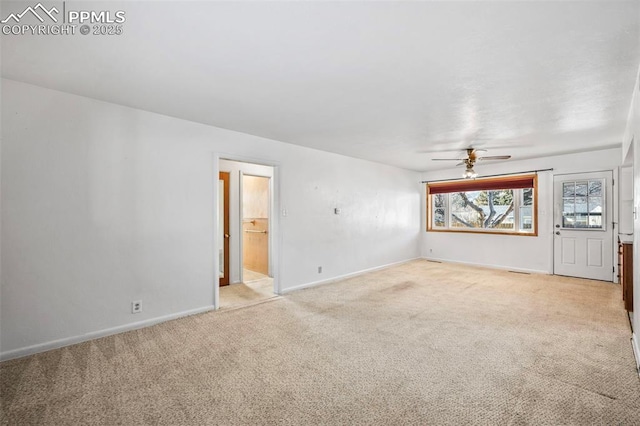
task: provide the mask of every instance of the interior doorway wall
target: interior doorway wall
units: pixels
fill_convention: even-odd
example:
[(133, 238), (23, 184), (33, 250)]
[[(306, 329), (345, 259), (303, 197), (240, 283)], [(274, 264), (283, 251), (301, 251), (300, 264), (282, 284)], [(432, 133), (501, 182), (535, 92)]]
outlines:
[(242, 262), (243, 270), (242, 277), (244, 282), (270, 276), (269, 250), (271, 237), (269, 212), (270, 208), (270, 177), (241, 174), (242, 194), (241, 198), (242, 208)]

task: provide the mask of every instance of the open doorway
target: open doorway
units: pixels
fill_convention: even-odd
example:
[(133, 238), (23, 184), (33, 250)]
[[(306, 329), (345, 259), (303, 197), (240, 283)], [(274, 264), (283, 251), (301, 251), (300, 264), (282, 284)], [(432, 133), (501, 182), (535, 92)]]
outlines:
[[(219, 215), (227, 215), (229, 226), (229, 232), (223, 232), (224, 236), (220, 240), (228, 243), (228, 249), (222, 250), (223, 255), (220, 260), (220, 265), (226, 265), (230, 285), (219, 282), (218, 305), (220, 309), (236, 308), (261, 302), (276, 297), (276, 290), (274, 284), (272, 247), (274, 243), (272, 237), (274, 226), (273, 222), (275, 169), (271, 166), (221, 159), (219, 165), (220, 174), (227, 173), (229, 177), (228, 197), (229, 201), (229, 209), (219, 209)], [(225, 223), (224, 219), (218, 218), (219, 227)]]

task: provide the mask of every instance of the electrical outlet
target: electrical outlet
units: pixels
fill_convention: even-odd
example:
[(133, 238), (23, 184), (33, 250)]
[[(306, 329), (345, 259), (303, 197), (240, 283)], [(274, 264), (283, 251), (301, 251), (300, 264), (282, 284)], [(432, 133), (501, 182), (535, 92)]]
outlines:
[(131, 310), (133, 314), (142, 312), (142, 301), (140, 300), (136, 301), (132, 301), (131, 304)]
[(318, 273), (322, 273), (322, 266), (319, 266), (318, 269)]
[(334, 210), (334, 214), (336, 215), (340, 215), (341, 213), (341, 209), (339, 208), (335, 208)]

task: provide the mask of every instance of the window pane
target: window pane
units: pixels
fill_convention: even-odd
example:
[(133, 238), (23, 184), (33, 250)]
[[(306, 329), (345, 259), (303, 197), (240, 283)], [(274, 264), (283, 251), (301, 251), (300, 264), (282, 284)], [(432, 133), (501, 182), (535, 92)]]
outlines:
[(533, 225), (532, 206), (520, 207), (520, 229), (526, 231), (533, 230)]
[(601, 180), (597, 180), (595, 181), (589, 181), (589, 196), (601, 196), (602, 194), (602, 182)]
[(563, 198), (563, 228), (573, 228), (575, 220), (575, 198)]
[(576, 182), (575, 187), (576, 196), (587, 196), (587, 182)]
[(573, 228), (587, 228), (588, 226), (588, 214), (584, 214), (576, 213), (575, 218), (574, 224)]
[(575, 202), (575, 212), (578, 213), (587, 213), (587, 197), (577, 197), (576, 195)]
[(533, 190), (532, 188), (522, 189), (522, 205), (525, 206), (531, 206), (533, 203)]
[(509, 206), (513, 201), (513, 190), (501, 190), (499, 191), (490, 191), (490, 195), (494, 196), (493, 197), (494, 205)]
[(573, 197), (575, 194), (575, 183), (571, 182), (572, 183), (566, 182), (564, 183), (563, 184), (563, 197)]
[(603, 198), (595, 196), (593, 197), (589, 197), (588, 201), (589, 219), (589, 228), (602, 228)]
[(437, 194), (435, 195), (434, 196), (434, 207), (444, 207), (445, 197), (445, 195), (443, 194)]
[(490, 219), (486, 226), (497, 229), (513, 230), (515, 227), (515, 217), (513, 209), (513, 190), (499, 190), (497, 191), (491, 191), (490, 195), (492, 198), (495, 213), (493, 217), (491, 215), (491, 209), (489, 205), (486, 210), (487, 217)]
[(451, 203), (451, 226), (459, 228), (481, 228), (483, 219), (481, 212), (482, 211), (478, 204), (482, 204), (483, 200), (486, 196), (486, 192), (480, 197), (480, 192), (474, 191), (476, 192), (462, 193), (456, 193), (452, 194), (450, 199)]
[[(563, 199), (563, 227), (568, 228), (589, 228), (588, 211), (588, 197), (576, 195), (575, 199)], [(587, 184), (578, 182), (576, 185), (576, 193), (586, 193), (587, 189)]]
[[(496, 221), (495, 225), (489, 226), (495, 229), (513, 230), (515, 227), (515, 215), (513, 210), (511, 210), (510, 213), (507, 213), (504, 219), (502, 219), (498, 224), (497, 222), (498, 218)], [(503, 215), (499, 216), (497, 217), (499, 218)]]
[(451, 194), (450, 202), (451, 210), (451, 227), (460, 228), (473, 228), (514, 230), (515, 226), (515, 218), (514, 209), (513, 190), (497, 190), (495, 191), (479, 191)]
[(575, 199), (573, 198), (564, 198), (563, 201), (563, 213), (568, 213), (573, 214), (575, 211), (574, 204)]
[(436, 208), (434, 214), (434, 226), (439, 227), (444, 227), (445, 225), (445, 212), (444, 208)]
[(590, 214), (597, 213), (601, 214), (602, 212), (602, 197), (589, 197), (588, 202), (588, 209)]
[(589, 214), (588, 223), (589, 228), (602, 228), (602, 218), (601, 214)]

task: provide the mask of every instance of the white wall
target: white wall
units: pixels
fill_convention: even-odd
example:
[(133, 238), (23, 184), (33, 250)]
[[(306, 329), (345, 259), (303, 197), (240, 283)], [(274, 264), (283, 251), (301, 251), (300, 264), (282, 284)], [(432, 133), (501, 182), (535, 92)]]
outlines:
[(632, 321), (633, 333), (632, 340), (638, 368), (640, 368), (640, 257), (640, 107), (639, 80), (637, 80), (636, 85), (634, 89), (627, 128), (625, 134), (625, 144), (629, 146), (628, 151), (633, 157), (633, 188), (634, 194), (633, 207), (637, 214), (634, 216), (634, 235), (633, 239), (634, 243), (633, 264), (633, 289), (634, 297)]
[[(216, 245), (217, 156), (277, 165), (280, 184), (280, 209), (286, 208), (288, 215), (280, 218), (280, 277), (282, 290), (418, 257), (420, 233), (420, 178), (418, 173), (194, 123), (2, 79), (2, 199), (0, 349), (2, 358), (14, 357), (212, 307), (217, 264)], [(130, 314), (131, 300), (143, 300), (143, 313)], [(342, 208), (342, 215), (333, 215), (334, 206)]]
[(634, 229), (633, 208), (633, 199), (634, 193), (633, 186), (633, 167), (629, 166), (619, 168), (619, 183), (618, 187), (619, 201), (619, 220), (618, 234), (633, 234)]
[(273, 177), (273, 167), (227, 160), (220, 160), (220, 171), (230, 172), (230, 225), (230, 250), (231, 254), (230, 263), (230, 283), (236, 283), (241, 281), (240, 273), (241, 249), (240, 239), (242, 236), (242, 227), (240, 219), (240, 172), (248, 175), (252, 175), (268, 177)]
[[(623, 202), (621, 202), (621, 208), (630, 208), (640, 213), (640, 118), (640, 66), (639, 68), (632, 96), (626, 128), (623, 138), (622, 149), (622, 159), (626, 165), (631, 161), (631, 168), (633, 175), (632, 189), (633, 193), (633, 200), (630, 206), (627, 205), (623, 207)], [(631, 314), (632, 324), (633, 330), (632, 341), (636, 358), (637, 366), (640, 370), (640, 339), (639, 335), (640, 327), (640, 214), (635, 214), (633, 218), (633, 240), (634, 244), (633, 263), (633, 278), (634, 308)]]
[[(520, 172), (541, 169), (553, 168), (553, 171), (538, 173), (538, 237), (507, 235), (451, 233), (441, 232), (422, 232), (421, 249), (422, 256), (431, 259), (482, 265), (513, 270), (546, 273), (553, 273), (553, 174), (560, 174), (607, 170), (614, 170), (614, 178), (620, 163), (620, 149), (609, 149), (600, 151), (517, 161), (506, 161), (499, 163), (484, 163), (476, 165), (476, 171), (483, 175)], [(463, 170), (459, 168), (452, 170), (423, 173), (423, 180), (432, 180), (458, 178)], [(423, 206), (422, 230), (425, 231), (426, 219)], [(427, 189), (423, 186), (423, 201)]]
[(627, 123), (623, 137), (622, 144), (622, 152), (621, 150), (622, 161), (625, 162), (630, 156), (630, 152), (634, 138), (634, 135), (639, 134), (635, 131), (638, 125), (637, 121), (640, 116), (640, 98), (638, 95), (640, 88), (640, 67), (639, 67), (631, 99), (631, 102), (628, 115)]
[[(640, 147), (638, 137), (634, 137), (632, 150), (634, 158), (633, 165), (634, 183), (633, 188), (634, 194), (633, 207), (635, 211), (633, 227), (633, 244), (634, 248), (633, 253), (633, 302), (632, 325), (633, 330), (632, 341), (638, 369), (640, 369), (640, 270), (640, 213), (640, 174)], [(635, 135), (640, 135), (640, 109), (636, 109), (637, 113), (634, 116), (633, 124)]]

